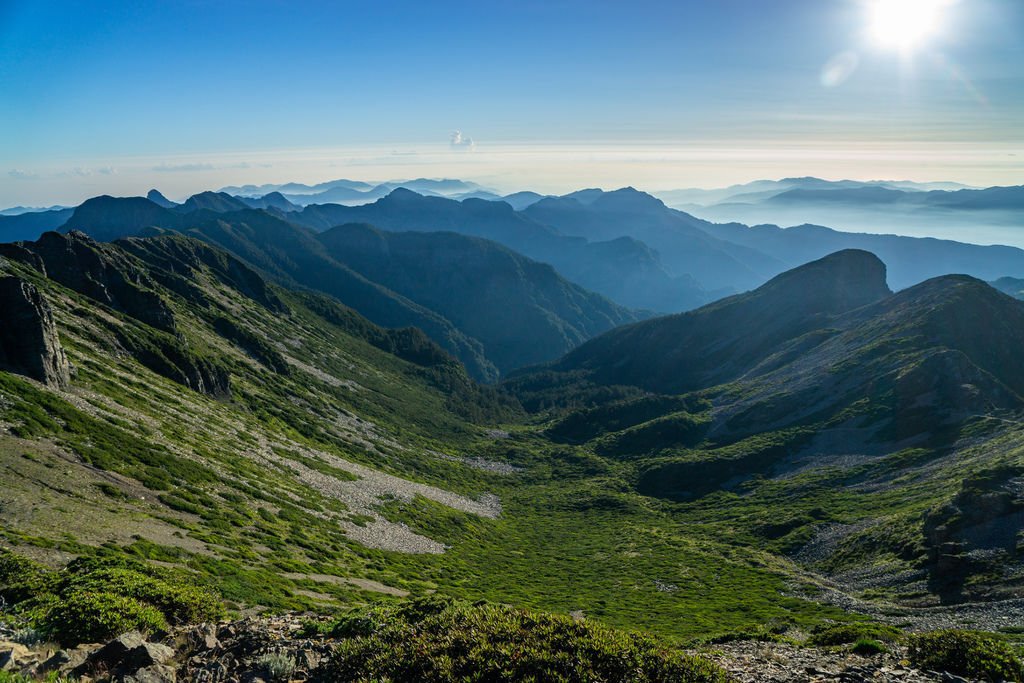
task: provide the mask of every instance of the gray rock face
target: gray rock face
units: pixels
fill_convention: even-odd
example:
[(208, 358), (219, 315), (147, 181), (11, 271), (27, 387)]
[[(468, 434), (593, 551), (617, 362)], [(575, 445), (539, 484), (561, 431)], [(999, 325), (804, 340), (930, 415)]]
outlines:
[(166, 645), (148, 642), (142, 634), (135, 630), (118, 637), (91, 654), (85, 662), (72, 672), (76, 675), (88, 675), (94, 672), (110, 672), (115, 679), (137, 683), (156, 683), (173, 682), (175, 678), (174, 670), (166, 665), (174, 656), (174, 650)]
[(25, 666), (32, 661), (32, 653), (28, 648), (20, 644), (14, 643), (0, 643), (0, 671), (16, 671)]
[(0, 277), (0, 369), (27, 376), (53, 387), (66, 388), (70, 381), (70, 366), (59, 341), (56, 325), (50, 307), (34, 285), (18, 277)]
[(32, 265), (52, 280), (163, 331), (174, 335), (177, 331), (173, 312), (162, 298), (153, 291), (150, 279), (146, 273), (107, 245), (96, 242), (83, 233), (73, 231), (67, 234), (47, 232), (36, 241), (9, 245), (0, 245), (0, 255)]

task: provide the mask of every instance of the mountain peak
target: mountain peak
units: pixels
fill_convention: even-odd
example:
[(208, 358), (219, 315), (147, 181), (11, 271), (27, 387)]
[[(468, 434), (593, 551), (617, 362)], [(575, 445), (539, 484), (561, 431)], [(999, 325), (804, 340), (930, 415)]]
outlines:
[(560, 370), (591, 369), (600, 383), (638, 386), (648, 390), (676, 393), (705, 388), (736, 379), (778, 350), (782, 345), (807, 333), (827, 326), (839, 316), (891, 296), (885, 281), (885, 265), (872, 253), (859, 250), (843, 250), (779, 275), (758, 289), (724, 299), (687, 313), (656, 318), (613, 330), (576, 348), (555, 365)]
[(77, 208), (62, 228), (62, 231), (79, 230), (100, 241), (107, 241), (137, 234), (141, 228), (158, 225), (169, 228), (177, 228), (179, 222), (176, 214), (143, 197), (113, 197), (106, 194), (86, 200)]
[(891, 293), (886, 282), (886, 265), (872, 252), (856, 249), (846, 249), (828, 255), (822, 258), (778, 275), (755, 292), (773, 292), (791, 296), (794, 301), (820, 312), (841, 313), (876, 301), (887, 296)]
[(390, 201), (412, 201), (423, 198), (424, 196), (412, 190), (402, 187), (397, 187), (387, 194), (383, 199)]
[(663, 202), (650, 194), (637, 190), (630, 185), (610, 192), (604, 193), (593, 202), (594, 207), (615, 210), (656, 210), (665, 208)]
[(172, 208), (178, 205), (166, 198), (161, 192), (154, 188), (147, 193), (146, 198), (159, 206), (166, 208)]
[(246, 203), (226, 193), (209, 191), (205, 191), (191, 196), (180, 208), (181, 212), (188, 213), (203, 209), (219, 213), (223, 213), (242, 210), (250, 208)]

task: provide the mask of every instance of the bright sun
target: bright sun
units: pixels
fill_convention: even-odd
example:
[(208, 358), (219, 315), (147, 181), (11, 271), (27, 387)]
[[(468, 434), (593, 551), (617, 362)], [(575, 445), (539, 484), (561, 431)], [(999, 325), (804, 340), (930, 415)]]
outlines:
[(882, 46), (908, 51), (918, 46), (937, 32), (941, 24), (943, 10), (951, 4), (950, 0), (873, 0), (870, 6), (870, 29), (873, 39)]

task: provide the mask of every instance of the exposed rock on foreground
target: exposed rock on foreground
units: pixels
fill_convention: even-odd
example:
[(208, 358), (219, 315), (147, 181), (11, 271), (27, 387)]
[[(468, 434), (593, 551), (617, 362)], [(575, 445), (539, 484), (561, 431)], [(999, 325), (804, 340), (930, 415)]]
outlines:
[[(305, 635), (307, 623), (325, 618), (293, 614), (275, 617), (252, 617), (229, 623), (194, 626), (149, 639), (138, 632), (127, 633), (105, 644), (94, 644), (63, 650), (51, 644), (27, 646), (5, 640), (14, 636), (0, 629), (0, 670), (20, 673), (41, 680), (48, 675), (79, 677), (83, 681), (116, 681), (122, 683), (257, 683), (321, 681), (322, 665), (331, 659), (336, 641), (328, 637)], [(899, 647), (883, 655), (859, 656), (837, 648), (818, 648), (771, 642), (739, 641), (713, 645), (696, 652), (713, 660), (727, 671), (732, 680), (745, 683), (841, 681), (845, 683), (880, 682), (922, 683), (936, 681), (955, 683), (969, 680), (948, 673), (923, 671), (908, 666)]]

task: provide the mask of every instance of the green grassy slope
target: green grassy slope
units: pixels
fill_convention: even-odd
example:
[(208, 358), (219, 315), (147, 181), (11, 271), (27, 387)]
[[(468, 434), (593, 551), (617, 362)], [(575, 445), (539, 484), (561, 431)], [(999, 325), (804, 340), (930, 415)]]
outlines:
[[(192, 239), (168, 236), (111, 244), (80, 243), (78, 247), (118, 273), (134, 273), (133, 287), (161, 300), (171, 316), (167, 333), (128, 314), (124, 297), (103, 304), (18, 261), (2, 260), (2, 270), (35, 283), (53, 309), (61, 339), (75, 370), (70, 391), (57, 391), (15, 375), (0, 372), (0, 455), (5, 495), (0, 517), (4, 546), (56, 565), (75, 555), (126, 554), (193, 571), (234, 606), (319, 609), (435, 590), (568, 612), (577, 610), (617, 625), (683, 637), (780, 618), (807, 624), (841, 612), (792, 595), (812, 588), (789, 561), (690, 528), (665, 504), (632, 491), (630, 468), (587, 447), (554, 444), (524, 421), (516, 403), (493, 389), (481, 388), (422, 334), (384, 331), (329, 298), (266, 286), (256, 274), (229, 256)], [(205, 367), (229, 380), (214, 396), (189, 388), (173, 369), (181, 366)]]

